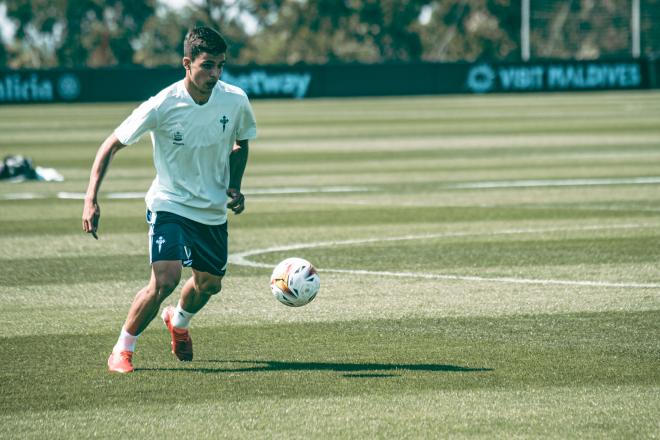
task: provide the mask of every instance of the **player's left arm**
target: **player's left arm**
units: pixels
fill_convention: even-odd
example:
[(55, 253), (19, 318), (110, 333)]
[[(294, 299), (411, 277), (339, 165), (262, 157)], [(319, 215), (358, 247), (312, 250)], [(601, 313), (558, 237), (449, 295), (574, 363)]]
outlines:
[(236, 214), (240, 214), (245, 208), (245, 198), (241, 191), (241, 185), (244, 172), (247, 164), (249, 148), (249, 143), (247, 139), (243, 140), (238, 140), (230, 155), (230, 179), (227, 194), (230, 199), (227, 206), (230, 209)]

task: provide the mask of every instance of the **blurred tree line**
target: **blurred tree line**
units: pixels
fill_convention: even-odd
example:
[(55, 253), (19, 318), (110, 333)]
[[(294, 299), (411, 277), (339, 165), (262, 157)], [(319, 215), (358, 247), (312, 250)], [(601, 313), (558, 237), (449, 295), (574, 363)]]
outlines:
[[(348, 62), (473, 61), (479, 59), (520, 61), (521, 0), (199, 0), (177, 10), (157, 0), (7, 0), (2, 2), (14, 29), (13, 39), (4, 38), (0, 47), (0, 66), (13, 68), (88, 67), (143, 65), (149, 67), (180, 64), (183, 37), (189, 28), (198, 25), (209, 25), (221, 31), (230, 44), (228, 56), (233, 64), (278, 64)], [(589, 58), (630, 55), (630, 0), (532, 0), (532, 55), (538, 57)], [(653, 55), (660, 49), (660, 0), (641, 0), (643, 6), (642, 33), (644, 54)]]

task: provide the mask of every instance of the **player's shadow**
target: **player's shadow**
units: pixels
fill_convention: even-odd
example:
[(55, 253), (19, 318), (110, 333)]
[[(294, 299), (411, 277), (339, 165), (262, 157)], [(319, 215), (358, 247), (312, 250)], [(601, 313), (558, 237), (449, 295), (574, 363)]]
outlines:
[[(407, 371), (430, 372), (483, 372), (494, 371), (490, 368), (475, 368), (446, 364), (430, 364), (426, 363), (416, 364), (354, 363), (310, 362), (276, 361), (272, 360), (265, 361), (261, 360), (198, 360), (185, 367), (177, 368), (137, 368), (136, 371), (192, 371), (204, 373), (240, 373), (263, 372), (294, 371), (330, 371), (342, 373), (348, 377), (391, 377), (396, 376), (395, 372)], [(222, 364), (227, 366), (209, 367), (195, 366), (197, 362), (201, 363)]]

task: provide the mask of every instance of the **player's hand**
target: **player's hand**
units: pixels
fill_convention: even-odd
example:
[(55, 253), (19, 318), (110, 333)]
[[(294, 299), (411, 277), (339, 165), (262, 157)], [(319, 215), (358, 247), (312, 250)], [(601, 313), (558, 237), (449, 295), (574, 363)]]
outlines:
[(232, 188), (227, 189), (227, 194), (230, 199), (227, 204), (227, 208), (231, 209), (235, 214), (240, 214), (245, 208), (245, 197), (239, 190)]
[(98, 203), (86, 200), (84, 206), (82, 218), (82, 227), (84, 232), (92, 234), (93, 237), (98, 240), (97, 230), (98, 230), (99, 221), (101, 212)]

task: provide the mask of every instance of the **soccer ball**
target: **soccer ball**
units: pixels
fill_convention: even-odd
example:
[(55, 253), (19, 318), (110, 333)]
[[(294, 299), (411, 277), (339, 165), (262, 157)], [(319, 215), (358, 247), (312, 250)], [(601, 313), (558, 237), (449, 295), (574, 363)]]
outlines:
[(295, 257), (282, 260), (275, 268), (270, 279), (271, 290), (276, 299), (287, 306), (294, 307), (299, 307), (307, 304), (314, 299), (318, 292), (320, 287), (320, 278), (314, 266), (308, 261), (304, 259)]

